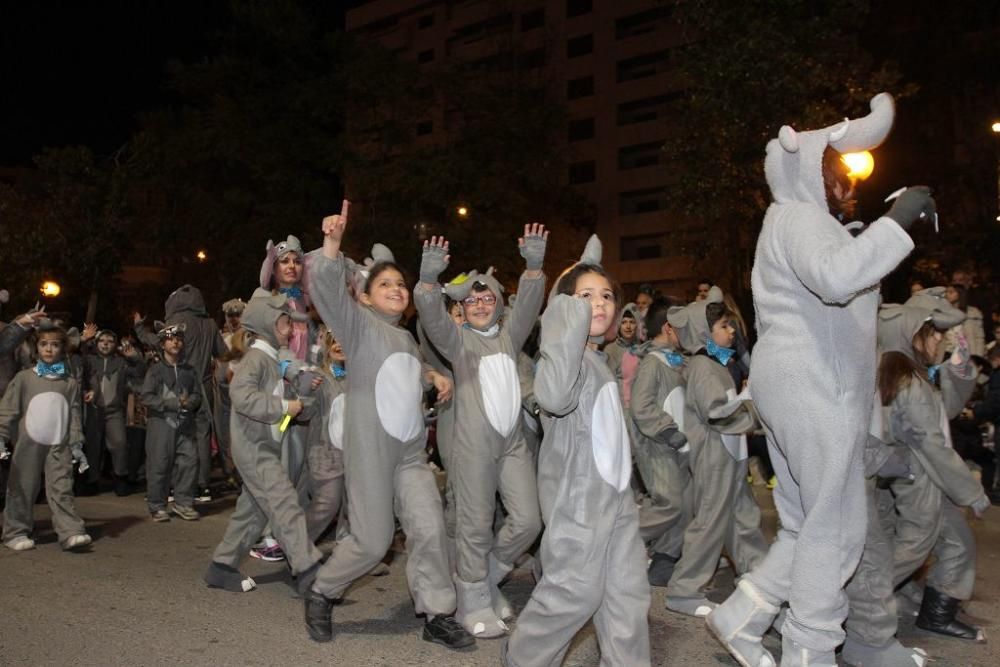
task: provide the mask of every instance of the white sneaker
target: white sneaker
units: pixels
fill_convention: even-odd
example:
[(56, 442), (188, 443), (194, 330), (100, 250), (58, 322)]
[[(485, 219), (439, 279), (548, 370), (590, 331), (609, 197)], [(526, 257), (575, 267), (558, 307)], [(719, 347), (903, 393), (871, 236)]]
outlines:
[(79, 535), (74, 535), (68, 538), (63, 545), (63, 550), (72, 550), (81, 549), (91, 544), (93, 539), (87, 534), (77, 534)]
[(14, 551), (25, 551), (35, 549), (35, 542), (30, 538), (22, 536), (12, 539), (11, 541), (7, 542), (5, 546)]

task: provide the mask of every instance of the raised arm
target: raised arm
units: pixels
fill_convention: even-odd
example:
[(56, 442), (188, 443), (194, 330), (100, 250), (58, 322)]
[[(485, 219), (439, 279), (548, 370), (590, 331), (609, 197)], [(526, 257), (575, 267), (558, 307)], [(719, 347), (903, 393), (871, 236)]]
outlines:
[(309, 272), (309, 293), (315, 307), (323, 321), (345, 348), (361, 344), (359, 340), (363, 316), (361, 308), (348, 292), (347, 283), (347, 268), (345, 259), (340, 251), (341, 241), (346, 229), (348, 216), (349, 202), (344, 200), (341, 214), (326, 217), (323, 221), (324, 242), (321, 253), (313, 260)]
[(592, 307), (587, 301), (560, 293), (551, 299), (542, 318), (540, 345), (540, 357), (537, 364), (534, 382), (535, 397), (540, 407), (554, 416), (563, 416), (576, 408), (583, 382), (581, 370), (583, 356), (586, 348), (592, 314)]
[(419, 283), (414, 291), (414, 303), (419, 315), (420, 326), (438, 353), (453, 364), (462, 349), (461, 336), (457, 327), (447, 312), (439, 282), (439, 276), (447, 267), (450, 261), (448, 241), (443, 237), (433, 237), (423, 244)]
[(531, 333), (543, 305), (545, 296), (545, 276), (542, 269), (549, 233), (542, 224), (535, 223), (524, 227), (524, 236), (518, 239), (520, 253), (525, 260), (526, 267), (519, 280), (517, 296), (507, 327), (514, 349), (519, 351)]

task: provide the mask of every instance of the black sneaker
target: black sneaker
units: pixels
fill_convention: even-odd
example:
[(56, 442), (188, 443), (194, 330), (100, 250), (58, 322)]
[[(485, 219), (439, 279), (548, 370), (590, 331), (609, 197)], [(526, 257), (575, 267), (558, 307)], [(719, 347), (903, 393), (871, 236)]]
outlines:
[(662, 553), (654, 553), (651, 560), (647, 573), (648, 581), (651, 586), (662, 587), (666, 587), (671, 579), (675, 567), (679, 559)]
[(209, 488), (205, 488), (194, 498), (195, 502), (202, 503), (208, 503), (213, 501), (211, 490)]
[(333, 602), (321, 594), (309, 589), (303, 595), (304, 602), (305, 620), (308, 633), (311, 639), (317, 642), (328, 642), (332, 640), (332, 610)]
[(451, 649), (463, 649), (475, 645), (475, 638), (469, 633), (451, 616), (438, 615), (428, 619), (425, 623), (422, 636), (424, 640), (442, 645)]

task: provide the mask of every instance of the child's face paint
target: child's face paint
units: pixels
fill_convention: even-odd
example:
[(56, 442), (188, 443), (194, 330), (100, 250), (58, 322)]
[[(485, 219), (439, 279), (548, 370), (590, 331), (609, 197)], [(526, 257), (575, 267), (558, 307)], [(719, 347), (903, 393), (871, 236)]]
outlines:
[(711, 336), (713, 341), (721, 347), (728, 348), (732, 348), (735, 341), (735, 330), (729, 318), (723, 317), (714, 323), (711, 330)]
[(39, 337), (36, 347), (39, 360), (47, 364), (51, 364), (57, 362), (62, 358), (63, 346), (62, 340), (59, 336), (51, 334), (47, 335), (43, 333)]
[(101, 356), (109, 356), (114, 352), (116, 342), (114, 337), (109, 335), (102, 335), (98, 337), (96, 344), (96, 349)]
[(303, 266), (302, 260), (296, 252), (288, 252), (281, 258), (276, 261), (274, 275), (279, 287), (291, 287), (296, 285), (301, 281)]
[(279, 348), (287, 345), (292, 332), (292, 322), (290, 318), (287, 314), (282, 314), (275, 323), (275, 335)]
[(592, 337), (604, 336), (612, 326), (616, 309), (616, 299), (611, 285), (607, 278), (597, 273), (584, 273), (578, 277), (575, 288), (574, 297), (589, 301), (592, 308), (592, 316), (589, 334)]
[(635, 336), (637, 328), (637, 324), (635, 319), (626, 315), (622, 319), (619, 331), (620, 336), (627, 341), (631, 341)]
[(475, 328), (482, 329), (488, 326), (492, 320), (498, 306), (496, 295), (490, 290), (486, 290), (472, 293), (464, 300), (464, 313), (466, 321)]
[(361, 295), (361, 302), (372, 307), (377, 311), (388, 316), (401, 316), (409, 305), (409, 292), (402, 275), (399, 271), (388, 266), (378, 274), (369, 286), (369, 291)]

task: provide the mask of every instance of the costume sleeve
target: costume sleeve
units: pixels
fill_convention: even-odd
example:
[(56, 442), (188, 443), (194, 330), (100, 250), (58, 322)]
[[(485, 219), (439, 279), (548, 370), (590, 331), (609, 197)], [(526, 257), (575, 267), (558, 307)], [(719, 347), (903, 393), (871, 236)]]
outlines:
[(278, 423), (284, 415), (284, 406), (282, 398), (262, 389), (263, 371), (260, 358), (248, 355), (242, 360), (239, 370), (233, 378), (230, 387), (230, 394), (232, 410), (242, 416), (254, 421), (270, 424)]
[(839, 304), (847, 303), (855, 294), (877, 284), (903, 260), (915, 246), (912, 239), (893, 219), (883, 217), (877, 220), (856, 238), (829, 227), (824, 214), (810, 206), (802, 206), (796, 211), (802, 213), (794, 220), (789, 220), (784, 230), (784, 245), (790, 267), (802, 284), (825, 302)]
[(179, 404), (176, 396), (165, 397), (163, 390), (164, 384), (159, 371), (162, 367), (159, 363), (149, 368), (146, 374), (141, 393), (141, 398), (144, 405), (148, 408), (157, 412), (175, 412), (179, 410)]
[(419, 327), (426, 335), (437, 351), (443, 358), (453, 363), (461, 352), (462, 348), (461, 334), (448, 313), (440, 290), (436, 285), (434, 290), (429, 291), (418, 285), (414, 290), (414, 303), (419, 316)]
[(420, 319), (418, 319), (417, 326), (417, 330), (418, 346), (423, 357), (427, 363), (440, 373), (450, 375), (453, 373), (429, 339)]
[(211, 357), (217, 359), (223, 356), (228, 350), (220, 331), (218, 330), (217, 326), (213, 326), (213, 335), (212, 342)]
[(582, 362), (587, 343), (592, 312), (591, 305), (584, 300), (561, 294), (552, 298), (542, 317), (542, 326), (540, 340), (540, 358), (537, 364), (534, 382), (534, 393), (539, 406), (544, 410), (555, 416), (565, 415), (576, 408), (583, 382)]
[(727, 390), (735, 390), (727, 369), (718, 366), (726, 374), (712, 372), (716, 363), (707, 357), (698, 355), (692, 358), (688, 365), (688, 374), (686, 388), (688, 405), (692, 406), (700, 422), (710, 429), (723, 434), (743, 434), (753, 429), (755, 425), (754, 417), (744, 404), (729, 415), (720, 419), (711, 419), (710, 412), (714, 409), (728, 404), (731, 399)]
[(514, 348), (515, 352), (519, 352), (530, 335), (535, 325), (544, 302), (546, 279), (544, 273), (535, 278), (529, 278), (523, 273), (519, 281), (517, 297), (510, 316), (510, 321), (505, 326)]
[(159, 346), (159, 339), (157, 335), (146, 327), (144, 322), (139, 322), (134, 325), (133, 329), (137, 339), (144, 345), (153, 348), (155, 351)]
[(188, 390), (188, 402), (187, 409), (193, 412), (198, 410), (203, 401), (203, 386), (193, 369), (190, 369), (190, 380)]
[(900, 391), (893, 403), (890, 421), (890, 427), (894, 440), (908, 446), (915, 457), (933, 482), (957, 505), (967, 506), (979, 499), (983, 494), (982, 486), (973, 476), (965, 462), (948, 444), (942, 425), (947, 423), (943, 418), (943, 405), (934, 394), (934, 390), (925, 382), (913, 378), (909, 386)]
[(0, 355), (5, 355), (10, 353), (18, 347), (29, 335), (30, 329), (22, 327), (16, 322), (11, 322), (0, 331)]
[(16, 423), (21, 418), (21, 405), (20, 398), (22, 380), (19, 372), (12, 379), (7, 386), (0, 400), (0, 439), (10, 443), (12, 439), (11, 434)]
[(1000, 416), (1000, 370), (994, 370), (990, 376), (986, 391), (986, 395), (982, 401), (974, 406), (973, 413), (977, 422), (990, 421), (997, 421)]
[(940, 367), (940, 382), (941, 396), (948, 419), (955, 419), (965, 407), (976, 388), (976, 378), (970, 362), (966, 362), (965, 369), (958, 367), (946, 360)]
[(984, 321), (982, 312), (977, 308), (970, 305), (967, 309), (967, 318), (963, 324), (966, 337), (968, 342), (970, 353), (977, 356), (984, 356), (986, 351), (985, 344), (985, 340)]
[(646, 437), (658, 443), (667, 444), (672, 434), (678, 430), (678, 424), (672, 415), (664, 410), (658, 399), (660, 394), (669, 394), (678, 384), (667, 370), (664, 364), (652, 356), (655, 352), (651, 352), (642, 360), (632, 387), (629, 409), (638, 430)]
[(364, 322), (361, 307), (348, 293), (345, 258), (341, 253), (334, 261), (317, 252), (309, 272), (309, 294), (321, 318), (337, 339), (347, 349), (364, 344), (360, 339)]
[(69, 382), (71, 388), (70, 393), (70, 421), (68, 437), (66, 444), (75, 445), (79, 443), (83, 443), (85, 439), (82, 426), (82, 412), (81, 387), (79, 383), (71, 379)]

